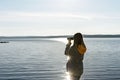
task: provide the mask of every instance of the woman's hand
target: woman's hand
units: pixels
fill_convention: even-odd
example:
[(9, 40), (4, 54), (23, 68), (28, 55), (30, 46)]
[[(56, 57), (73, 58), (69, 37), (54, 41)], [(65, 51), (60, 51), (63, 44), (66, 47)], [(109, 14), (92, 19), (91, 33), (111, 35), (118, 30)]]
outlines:
[(67, 45), (71, 45), (71, 39), (67, 39), (68, 41)]

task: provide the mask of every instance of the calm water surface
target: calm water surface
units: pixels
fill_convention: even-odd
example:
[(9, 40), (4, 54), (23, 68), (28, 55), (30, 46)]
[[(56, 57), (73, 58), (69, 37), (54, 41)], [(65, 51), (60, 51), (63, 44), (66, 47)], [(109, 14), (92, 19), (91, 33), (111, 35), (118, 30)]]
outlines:
[[(10, 43), (0, 44), (0, 80), (67, 80), (65, 65), (67, 61), (66, 58), (65, 54), (64, 56), (65, 43), (62, 43), (67, 39), (54, 39), (53, 41), (49, 40), (26, 40), (22, 41), (13, 40), (15, 41), (10, 41)], [(99, 38), (101, 39), (93, 38), (85, 38), (85, 42), (87, 47), (87, 51), (84, 57), (84, 73), (82, 76), (81, 80), (120, 80), (120, 56), (120, 38)], [(54, 41), (57, 40), (59, 41)], [(62, 42), (57, 42), (60, 41)]]

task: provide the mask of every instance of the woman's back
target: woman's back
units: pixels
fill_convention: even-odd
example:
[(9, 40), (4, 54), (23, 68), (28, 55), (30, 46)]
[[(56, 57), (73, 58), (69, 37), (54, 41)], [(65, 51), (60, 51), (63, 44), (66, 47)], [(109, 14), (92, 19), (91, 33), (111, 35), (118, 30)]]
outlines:
[(66, 55), (70, 57), (70, 58), (67, 63), (66, 67), (68, 72), (69, 72), (70, 75), (72, 80), (79, 80), (81, 75), (82, 75), (83, 71), (83, 60), (84, 54), (86, 50), (86, 47), (83, 41), (83, 38), (81, 33), (76, 33), (73, 38), (74, 42), (73, 46), (69, 46), (71, 45), (71, 39), (68, 39), (68, 44), (66, 45), (65, 54)]

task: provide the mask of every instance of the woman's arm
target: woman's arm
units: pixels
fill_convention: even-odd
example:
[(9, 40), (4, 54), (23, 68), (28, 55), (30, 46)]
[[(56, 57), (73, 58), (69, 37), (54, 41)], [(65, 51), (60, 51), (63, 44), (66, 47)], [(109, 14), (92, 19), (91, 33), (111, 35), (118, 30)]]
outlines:
[(65, 55), (69, 55), (69, 51), (71, 44), (71, 40), (68, 40), (68, 42), (65, 49)]

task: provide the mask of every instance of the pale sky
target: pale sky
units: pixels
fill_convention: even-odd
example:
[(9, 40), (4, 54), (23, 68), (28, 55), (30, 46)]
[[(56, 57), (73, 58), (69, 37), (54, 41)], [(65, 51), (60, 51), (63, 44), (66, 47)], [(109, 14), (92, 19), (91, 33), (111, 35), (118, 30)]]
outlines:
[(84, 34), (120, 34), (120, 0), (0, 0), (0, 36), (33, 36), (52, 35), (69, 35), (73, 34), (77, 32), (80, 32)]

